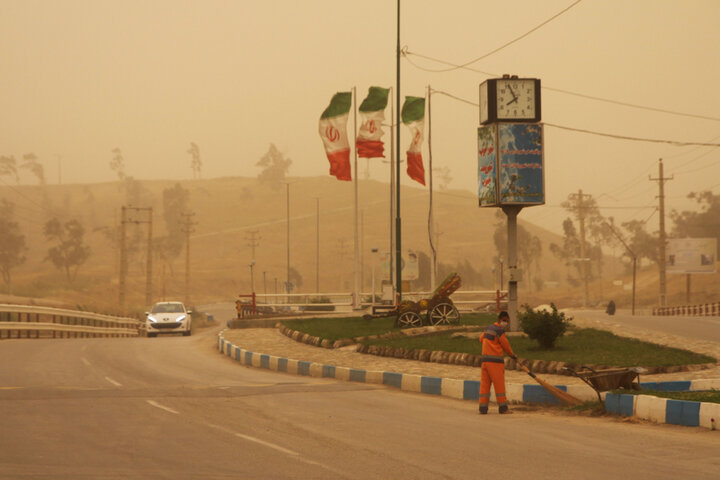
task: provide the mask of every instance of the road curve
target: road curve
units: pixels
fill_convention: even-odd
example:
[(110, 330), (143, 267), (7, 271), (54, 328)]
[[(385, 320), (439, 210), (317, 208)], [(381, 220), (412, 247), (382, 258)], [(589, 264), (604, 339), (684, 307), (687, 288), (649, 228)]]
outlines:
[(216, 351), (216, 328), (202, 330), (189, 337), (108, 339), (1, 340), (0, 344), (0, 478), (124, 479), (335, 478), (539, 478), (570, 479), (633, 475), (640, 478), (716, 478), (720, 468), (718, 432), (691, 428), (626, 422), (610, 418), (573, 417), (516, 408), (512, 415), (479, 416), (472, 403), (394, 391), (386, 387), (296, 376), (242, 367)]

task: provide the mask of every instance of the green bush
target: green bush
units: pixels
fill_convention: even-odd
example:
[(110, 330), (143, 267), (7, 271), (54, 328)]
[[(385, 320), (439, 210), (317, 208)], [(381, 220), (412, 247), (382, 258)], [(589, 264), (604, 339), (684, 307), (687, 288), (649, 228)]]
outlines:
[(520, 324), (521, 328), (531, 339), (535, 340), (540, 344), (541, 348), (548, 349), (552, 349), (557, 341), (566, 331), (570, 324), (568, 319), (566, 319), (564, 313), (559, 313), (555, 305), (551, 304), (552, 311), (534, 311), (528, 305), (524, 305), (525, 312), (520, 314)]

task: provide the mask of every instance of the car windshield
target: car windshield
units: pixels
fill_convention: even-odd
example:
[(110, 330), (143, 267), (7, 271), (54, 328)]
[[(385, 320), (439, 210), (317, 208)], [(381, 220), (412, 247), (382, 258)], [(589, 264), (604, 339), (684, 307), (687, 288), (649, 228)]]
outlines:
[(160, 304), (155, 304), (152, 310), (152, 313), (180, 313), (184, 312), (184, 306), (180, 303), (164, 303)]

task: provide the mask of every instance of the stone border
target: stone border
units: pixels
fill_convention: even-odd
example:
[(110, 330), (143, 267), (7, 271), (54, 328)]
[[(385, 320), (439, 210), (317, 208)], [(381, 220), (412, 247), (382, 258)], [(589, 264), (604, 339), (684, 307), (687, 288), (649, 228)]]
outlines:
[(472, 331), (482, 327), (476, 326), (428, 326), (406, 329), (396, 332), (390, 332), (382, 334), (362, 337), (348, 338), (333, 341), (293, 330), (279, 322), (275, 326), (282, 334), (298, 342), (318, 347), (334, 349), (356, 344), (364, 340), (373, 339), (391, 339), (396, 338), (438, 334), (448, 332)]
[[(293, 330), (279, 322), (275, 326), (284, 335), (298, 342), (318, 347), (334, 349), (356, 344), (357, 353), (369, 354), (378, 356), (437, 363), (475, 367), (481, 367), (481, 355), (465, 353), (398, 348), (376, 345), (370, 345), (359, 343), (364, 340), (371, 339), (388, 339), (426, 335), (431, 335), (449, 332), (471, 331), (481, 328), (477, 326), (448, 327), (438, 326), (428, 326), (409, 329), (372, 336), (342, 339), (332, 341)], [(567, 369), (575, 370), (581, 367), (577, 364), (555, 361), (534, 360), (518, 358), (518, 362), (505, 356), (505, 368), (512, 370), (521, 370), (518, 364), (526, 367), (533, 372), (569, 376), (573, 376)], [(646, 370), (642, 375), (666, 373), (691, 372), (716, 367), (715, 363), (669, 366), (639, 367)], [(586, 365), (596, 370), (600, 370), (625, 367), (605, 365)]]

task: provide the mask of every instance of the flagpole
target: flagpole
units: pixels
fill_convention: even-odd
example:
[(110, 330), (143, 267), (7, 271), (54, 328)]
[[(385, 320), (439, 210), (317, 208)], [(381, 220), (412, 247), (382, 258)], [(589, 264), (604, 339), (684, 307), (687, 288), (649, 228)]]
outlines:
[(430, 288), (431, 292), (435, 288), (436, 282), (437, 254), (433, 241), (433, 177), (432, 154), (432, 132), (431, 121), (432, 117), (431, 112), (431, 88), (428, 84), (427, 90), (428, 136), (428, 146), (429, 154), (428, 158), (429, 166), (429, 203), (428, 226), (429, 243), (432, 253), (432, 259), (430, 275)]
[(396, 55), (396, 85), (397, 95), (396, 102), (398, 119), (396, 125), (397, 141), (396, 184), (396, 220), (395, 224), (396, 232), (396, 256), (395, 260), (396, 264), (396, 286), (397, 290), (396, 295), (396, 306), (402, 301), (402, 249), (401, 240), (402, 236), (401, 229), (400, 180), (400, 99), (401, 95), (400, 82), (400, 0), (397, 0), (397, 32)]
[(354, 268), (353, 305), (353, 309), (358, 309), (360, 305), (359, 292), (359, 264), (358, 266), (359, 259), (358, 212), (358, 180), (357, 149), (356, 145), (357, 139), (357, 112), (356, 87), (352, 88), (354, 123), (354, 173)]

